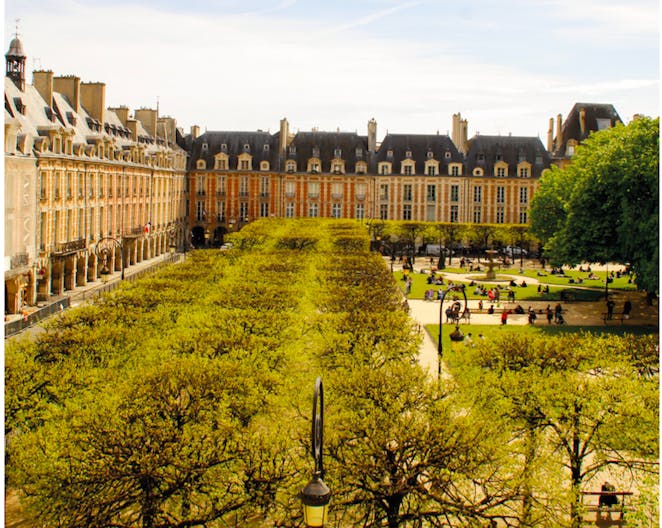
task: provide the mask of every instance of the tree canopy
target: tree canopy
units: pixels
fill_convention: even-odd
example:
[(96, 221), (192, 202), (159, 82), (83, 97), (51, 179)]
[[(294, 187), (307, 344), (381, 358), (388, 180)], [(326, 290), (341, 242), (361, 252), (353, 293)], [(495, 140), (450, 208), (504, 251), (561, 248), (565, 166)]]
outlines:
[(532, 232), (543, 241), (546, 253), (555, 264), (577, 265), (583, 261), (603, 263), (614, 262), (631, 265), (639, 288), (655, 293), (659, 290), (658, 268), (659, 258), (659, 118), (640, 117), (630, 123), (592, 134), (577, 150), (571, 164), (562, 170), (552, 168), (541, 180), (540, 187), (533, 198), (531, 208)]

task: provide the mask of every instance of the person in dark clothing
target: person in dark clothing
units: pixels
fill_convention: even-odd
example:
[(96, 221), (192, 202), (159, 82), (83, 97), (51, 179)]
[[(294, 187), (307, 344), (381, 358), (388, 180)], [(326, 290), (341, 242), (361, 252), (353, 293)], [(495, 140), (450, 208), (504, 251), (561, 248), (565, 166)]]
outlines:
[(606, 302), (607, 308), (607, 320), (611, 320), (613, 317), (613, 313), (615, 305), (615, 303), (611, 298)]
[(626, 300), (623, 307), (623, 318), (625, 319), (629, 319), (631, 311), (632, 311), (632, 304), (630, 300), (626, 298)]
[[(604, 494), (599, 496), (599, 507), (610, 507), (618, 504), (618, 499), (616, 495), (608, 494)], [(608, 482), (606, 480), (601, 487), (601, 491), (609, 493), (615, 491), (615, 487)]]

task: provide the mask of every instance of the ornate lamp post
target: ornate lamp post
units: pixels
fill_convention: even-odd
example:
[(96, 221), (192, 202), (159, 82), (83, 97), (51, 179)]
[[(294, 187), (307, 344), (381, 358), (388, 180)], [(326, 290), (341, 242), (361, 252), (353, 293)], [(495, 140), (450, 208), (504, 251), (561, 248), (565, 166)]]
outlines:
[[(438, 344), (438, 375), (441, 376), (441, 366), (443, 354), (442, 334), (443, 332), (443, 317), (444, 313), (443, 308), (444, 301), (447, 294), (452, 291), (458, 291), (462, 293), (464, 304), (463, 311), (466, 311), (467, 307), (467, 300), (464, 283), (461, 285), (451, 285), (447, 287), (447, 289), (442, 292), (440, 300), (439, 325)], [(456, 324), (456, 329), (450, 336), (453, 341), (460, 341), (464, 339), (464, 337), (459, 330), (459, 328)]]
[(102, 261), (102, 268), (101, 273), (104, 274), (111, 273), (107, 265), (109, 257), (118, 246), (120, 250), (121, 274), (121, 280), (125, 280), (124, 251), (122, 241), (111, 237), (103, 237), (96, 243), (94, 251), (97, 258)]
[(304, 513), (304, 521), (308, 527), (322, 527), (327, 517), (328, 506), (331, 496), (331, 490), (323, 481), (324, 472), (322, 459), (323, 439), (323, 390), (322, 379), (318, 377), (315, 383), (315, 390), (313, 400), (312, 423), (311, 443), (312, 447), (311, 451), (314, 461), (314, 470), (312, 479), (302, 490), (300, 495), (302, 500)]

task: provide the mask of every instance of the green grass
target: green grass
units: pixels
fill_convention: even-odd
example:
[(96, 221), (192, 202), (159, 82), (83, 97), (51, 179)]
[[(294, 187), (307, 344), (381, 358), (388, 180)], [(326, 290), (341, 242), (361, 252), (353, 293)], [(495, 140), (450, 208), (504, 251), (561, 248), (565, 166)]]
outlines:
[[(550, 286), (549, 293), (545, 294), (538, 293), (537, 285), (529, 284), (525, 287), (517, 286), (513, 288), (516, 294), (515, 301), (531, 301), (554, 302), (567, 300), (566, 295), (570, 295), (572, 300), (585, 301), (593, 301), (600, 300), (603, 291), (595, 291), (557, 286)], [(414, 272), (411, 276), (413, 280), (410, 293), (407, 297), (411, 299), (424, 299), (425, 290), (433, 289), (436, 293), (439, 289), (445, 289), (448, 285), (448, 281), (444, 278), (444, 285), (433, 285), (427, 284), (428, 274)], [(488, 297), (474, 294), (474, 287), (469, 287), (469, 281), (454, 281), (454, 284), (466, 284), (465, 292), (468, 299), (482, 299), (487, 302)], [(395, 271), (394, 276), (400, 288), (404, 291), (403, 271)], [(475, 281), (479, 284), (484, 286), (488, 290), (497, 285), (497, 283), (486, 281)], [(502, 290), (501, 295), (501, 301), (507, 301), (507, 292)], [(520, 284), (521, 280), (515, 281)]]
[[(505, 333), (528, 334), (537, 334), (542, 333), (549, 336), (580, 333), (603, 334), (609, 334), (621, 336), (626, 335), (638, 335), (657, 334), (660, 330), (647, 326), (585, 326), (549, 325), (545, 324), (534, 325), (476, 325), (460, 324), (459, 328), (466, 337), (471, 332), (473, 341), (477, 342), (481, 333), (486, 340)], [(445, 350), (461, 348), (464, 343), (451, 343), (449, 336), (454, 329), (453, 324), (445, 324), (443, 335), (443, 349)], [(425, 325), (425, 328), (436, 344), (439, 333), (439, 324)]]

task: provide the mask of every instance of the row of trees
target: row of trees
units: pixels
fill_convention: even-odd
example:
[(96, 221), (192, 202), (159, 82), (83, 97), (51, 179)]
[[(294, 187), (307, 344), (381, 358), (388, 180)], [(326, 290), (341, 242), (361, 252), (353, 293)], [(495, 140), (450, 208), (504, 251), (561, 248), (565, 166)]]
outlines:
[[(325, 480), (334, 492), (329, 526), (403, 527), (408, 526), (563, 526), (579, 518), (575, 492), (596, 473), (583, 465), (577, 482), (554, 436), (556, 429), (576, 432), (584, 447), (582, 463), (628, 468), (641, 489), (640, 473), (657, 449), (657, 357), (653, 338), (613, 339), (590, 354), (592, 338), (571, 343), (551, 341), (546, 344), (524, 341), (487, 343), (451, 357), (455, 382), (439, 384), (417, 365), (419, 334), (382, 259), (369, 252), (365, 229), (349, 221), (271, 219), (253, 223), (234, 236), (235, 250), (190, 252), (185, 263), (172, 266), (143, 281), (125, 285), (99, 303), (64, 314), (33, 341), (9, 342), (6, 351), (6, 418), (8, 486), (21, 491), (22, 502), (38, 523), (61, 526), (142, 526), (147, 528), (202, 526), (301, 526), (298, 492), (310, 476), (310, 404), (314, 377), (322, 374), (325, 385)], [(601, 423), (591, 431), (571, 429), (574, 417), (559, 410), (580, 406), (579, 422), (592, 419)], [(590, 390), (569, 391), (569, 379), (579, 380), (594, 380)]]
[[(372, 219), (369, 223), (369, 231), (371, 235), (385, 246), (385, 254), (392, 254), (393, 249), (397, 246), (408, 248), (406, 256), (415, 257), (415, 247), (424, 244), (435, 244), (455, 251), (466, 244), (472, 245), (474, 255), (484, 257), (484, 248), (501, 248), (507, 246), (513, 246), (530, 250), (536, 250), (539, 242), (530, 232), (529, 226), (524, 224), (470, 224), (445, 222), (385, 221)], [(446, 265), (446, 257), (452, 262), (453, 254), (442, 251), (439, 256), (438, 267), (442, 270)], [(523, 253), (519, 253), (519, 258), (523, 259)]]

